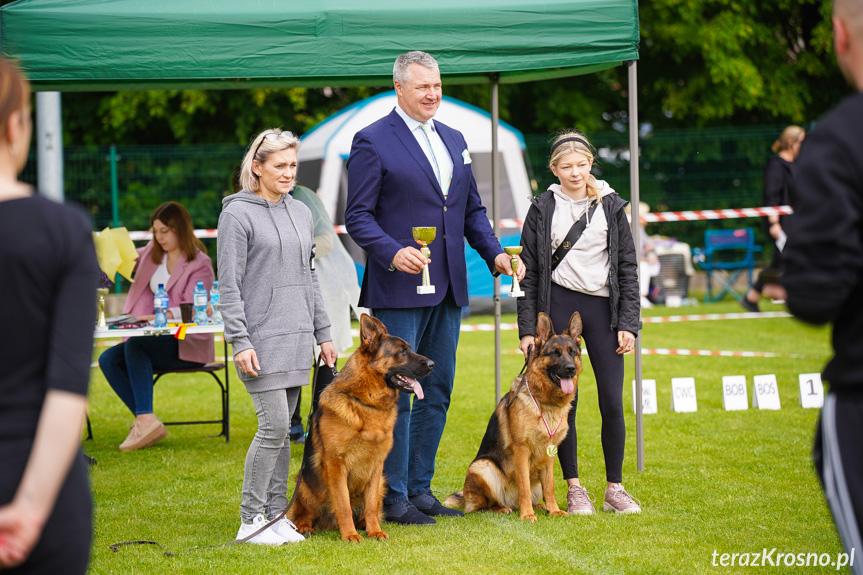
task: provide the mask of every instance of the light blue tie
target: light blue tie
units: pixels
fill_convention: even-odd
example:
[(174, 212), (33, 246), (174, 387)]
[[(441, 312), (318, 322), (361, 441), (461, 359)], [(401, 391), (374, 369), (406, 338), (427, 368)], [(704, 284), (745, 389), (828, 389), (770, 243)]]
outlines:
[(431, 150), (435, 162), (436, 172), (444, 196), (447, 196), (452, 176), (452, 169), (447, 162), (443, 162), (439, 159), (444, 157), (443, 155), (448, 153), (443, 147), (439, 138), (431, 138), (432, 127), (427, 123), (421, 123), (420, 125)]

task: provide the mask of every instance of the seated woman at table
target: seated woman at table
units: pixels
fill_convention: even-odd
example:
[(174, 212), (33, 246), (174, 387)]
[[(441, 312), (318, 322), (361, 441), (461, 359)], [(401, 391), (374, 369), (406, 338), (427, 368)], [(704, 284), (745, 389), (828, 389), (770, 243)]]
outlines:
[[(170, 305), (167, 315), (169, 319), (180, 319), (180, 303), (192, 302), (194, 289), (198, 281), (202, 281), (208, 291), (213, 286), (214, 274), (211, 260), (206, 254), (206, 248), (195, 236), (190, 216), (186, 209), (178, 202), (167, 202), (158, 207), (151, 216), (150, 221), (154, 237), (146, 246), (138, 250), (139, 257), (132, 284), (122, 312), (133, 315), (140, 320), (151, 320), (155, 317), (154, 294), (159, 284), (163, 284), (168, 293)], [(132, 337), (104, 352), (99, 359), (99, 364), (108, 382), (119, 397), (136, 417), (128, 436), (119, 447), (120, 451), (130, 451), (149, 446), (165, 437), (168, 433), (164, 425), (153, 412), (153, 385), (154, 369), (165, 370), (195, 367), (214, 361), (214, 339), (212, 334), (187, 335), (182, 341), (170, 336), (154, 336)]]

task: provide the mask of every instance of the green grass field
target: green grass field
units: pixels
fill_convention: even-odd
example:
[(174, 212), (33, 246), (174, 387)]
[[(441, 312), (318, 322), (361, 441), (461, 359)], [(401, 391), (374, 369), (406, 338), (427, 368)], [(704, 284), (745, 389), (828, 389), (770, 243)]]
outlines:
[[(635, 421), (632, 405), (633, 357), (627, 357), (624, 399), (628, 435), (623, 483), (644, 505), (641, 516), (548, 517), (543, 511), (534, 525), (512, 516), (478, 513), (463, 519), (442, 519), (433, 527), (401, 527), (385, 523), (391, 540), (344, 544), (335, 531), (314, 536), (304, 543), (276, 548), (246, 545), (196, 551), (168, 559), (154, 546), (131, 546), (112, 553), (109, 544), (131, 540), (156, 540), (176, 552), (233, 540), (239, 525), (238, 510), (245, 452), (256, 428), (252, 403), (236, 376), (231, 379), (231, 442), (204, 436), (217, 426), (172, 427), (170, 436), (155, 446), (129, 454), (116, 451), (132, 419), (96, 368), (91, 381), (90, 414), (96, 439), (85, 443), (85, 451), (99, 462), (90, 469), (95, 502), (95, 534), (91, 565), (92, 574), (467, 573), (683, 573), (742, 572), (751, 568), (714, 566), (714, 553), (753, 553), (776, 548), (776, 553), (827, 553), (835, 558), (842, 550), (811, 463), (811, 442), (819, 410), (799, 407), (797, 374), (820, 371), (829, 355), (829, 330), (809, 328), (789, 318), (645, 324), (643, 347), (775, 352), (789, 356), (772, 358), (644, 356), (643, 376), (657, 381), (659, 414), (644, 416), (645, 472), (637, 472)], [(494, 406), (494, 335), (486, 331), (461, 334), (453, 401), (439, 453), (433, 489), (443, 496), (460, 488)], [(578, 422), (580, 479), (600, 504), (605, 484), (595, 381), (588, 359), (580, 379)], [(214, 384), (201, 377), (175, 377), (161, 381), (156, 390), (156, 413), (164, 420), (210, 418), (220, 410)], [(752, 375), (776, 374), (782, 403), (782, 410), (726, 412), (722, 409), (721, 376), (746, 375), (751, 395)], [(670, 378), (695, 377), (698, 401), (697, 413), (671, 412)], [(645, 311), (645, 316), (738, 312), (735, 302)], [(505, 389), (524, 361), (519, 354), (503, 353), (502, 370)], [(769, 573), (836, 573), (835, 567), (785, 567), (767, 567)], [(501, 334), (505, 351), (517, 349), (515, 331)], [(557, 466), (557, 500), (565, 508), (565, 486)], [(294, 447), (292, 471), (298, 471), (303, 448)], [(492, 323), (492, 317), (476, 316), (465, 323)], [(310, 393), (303, 393), (303, 418), (305, 423)]]

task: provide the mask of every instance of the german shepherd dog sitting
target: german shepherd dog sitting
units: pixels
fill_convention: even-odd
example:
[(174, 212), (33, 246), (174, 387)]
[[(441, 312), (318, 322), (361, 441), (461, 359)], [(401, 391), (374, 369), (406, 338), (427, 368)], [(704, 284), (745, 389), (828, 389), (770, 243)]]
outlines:
[(316, 530), (339, 529), (342, 540), (356, 542), (362, 539), (356, 527), (365, 528), (368, 538), (386, 540), (389, 536), (379, 527), (386, 486), (383, 471), (384, 462), (392, 447), (399, 392), (415, 393), (418, 399), (423, 399), (423, 391), (417, 379), (429, 375), (434, 365), (431, 360), (413, 352), (404, 340), (388, 334), (385, 326), (379, 320), (363, 314), (360, 321), (361, 344), (332, 383), (321, 393), (318, 406), (310, 419), (301, 475), (296, 498), (287, 515), (301, 534), (312, 534)]
[(533, 507), (543, 499), (547, 511), (552, 515), (565, 516), (566, 512), (559, 509), (554, 493), (553, 468), (557, 448), (568, 432), (567, 417), (582, 368), (580, 344), (582, 328), (580, 313), (572, 314), (566, 329), (561, 335), (555, 335), (550, 317), (543, 313), (539, 313), (534, 346), (529, 353), (525, 375), (515, 379), (510, 390), (500, 401), (491, 417), (477, 455), (468, 468), (463, 490), (448, 496), (442, 504), (449, 507), (463, 507), (466, 513), (487, 509), (501, 513), (511, 513), (514, 507), (519, 507), (521, 519), (533, 522), (537, 520)]

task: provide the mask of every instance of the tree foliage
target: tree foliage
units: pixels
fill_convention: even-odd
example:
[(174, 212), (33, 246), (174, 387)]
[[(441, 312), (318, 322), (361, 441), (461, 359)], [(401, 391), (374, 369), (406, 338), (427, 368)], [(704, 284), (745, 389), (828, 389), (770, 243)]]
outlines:
[(832, 55), (831, 2), (823, 0), (651, 0), (640, 5), (642, 43), (640, 69), (643, 75), (642, 101), (659, 107), (663, 118), (655, 118), (656, 124), (703, 125), (784, 121), (800, 123), (816, 119), (848, 91)]

